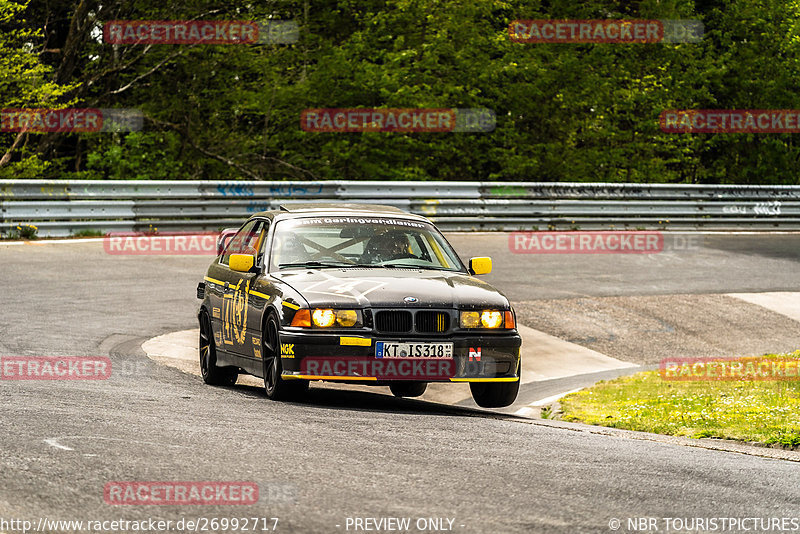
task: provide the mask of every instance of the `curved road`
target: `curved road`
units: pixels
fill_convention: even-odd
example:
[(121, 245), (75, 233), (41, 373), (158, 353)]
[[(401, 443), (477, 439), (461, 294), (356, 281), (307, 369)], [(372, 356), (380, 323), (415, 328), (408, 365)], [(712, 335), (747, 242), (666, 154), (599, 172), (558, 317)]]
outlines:
[[(630, 532), (628, 518), (800, 517), (800, 454), (741, 447), (739, 454), (692, 442), (570, 424), (526, 420), (464, 408), (393, 398), (384, 394), (315, 388), (304, 403), (273, 403), (251, 387), (214, 388), (203, 385), (200, 379), (146, 359), (139, 346), (149, 337), (195, 327), (195, 287), (210, 260), (206, 257), (107, 256), (99, 242), (60, 244), (0, 245), (0, 268), (6, 275), (0, 318), (0, 355), (65, 355), (110, 356), (115, 372), (105, 381), (0, 381), (3, 414), (0, 418), (0, 532), (15, 532), (1, 521), (15, 519), (131, 520), (212, 517), (278, 517), (277, 532), (369, 532), (349, 526), (355, 518), (408, 517), (415, 533), (417, 518), (442, 518), (452, 532), (613, 532), (615, 518), (623, 521), (618, 532)], [(494, 255), (496, 272), (488, 278), (524, 306), (520, 313), (538, 328), (552, 320), (537, 313), (537, 303), (682, 294), (686, 296), (759, 291), (800, 291), (800, 237), (793, 235), (700, 235), (692, 250), (672, 249), (653, 256), (509, 255), (506, 235), (476, 234), (451, 236), (461, 256)], [(261, 487), (259, 503), (247, 506), (114, 506), (104, 503), (103, 486), (112, 481), (218, 481), (253, 481)], [(785, 339), (763, 343), (794, 343), (794, 331), (784, 326)], [(755, 322), (774, 319), (766, 310)]]

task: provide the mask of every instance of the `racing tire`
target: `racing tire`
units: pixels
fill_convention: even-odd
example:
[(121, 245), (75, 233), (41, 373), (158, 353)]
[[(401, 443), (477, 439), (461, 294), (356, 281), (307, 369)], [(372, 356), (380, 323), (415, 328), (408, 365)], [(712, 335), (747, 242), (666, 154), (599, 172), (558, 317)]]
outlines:
[(471, 382), (470, 387), (471, 393), (474, 400), (480, 407), (489, 408), (496, 408), (509, 406), (513, 404), (517, 397), (520, 384), (520, 364), (518, 364), (517, 373), (518, 379), (513, 382), (490, 383), (484, 382)]
[(263, 348), (262, 353), (263, 357), (262, 362), (263, 367), (264, 389), (268, 398), (276, 401), (298, 399), (309, 389), (309, 380), (294, 379), (286, 380), (282, 378), (282, 366), (280, 354), (280, 334), (277, 319), (274, 314), (270, 314), (265, 324), (262, 340)]
[(425, 382), (407, 381), (409, 382), (402, 381), (404, 382), (395, 382), (390, 384), (389, 387), (392, 393), (396, 397), (418, 397), (424, 394), (428, 384)]
[(218, 367), (216, 364), (216, 350), (212, 326), (209, 316), (207, 311), (203, 310), (200, 315), (199, 351), (201, 375), (203, 380), (206, 384), (218, 386), (231, 386), (236, 383), (238, 376), (238, 368), (232, 367)]

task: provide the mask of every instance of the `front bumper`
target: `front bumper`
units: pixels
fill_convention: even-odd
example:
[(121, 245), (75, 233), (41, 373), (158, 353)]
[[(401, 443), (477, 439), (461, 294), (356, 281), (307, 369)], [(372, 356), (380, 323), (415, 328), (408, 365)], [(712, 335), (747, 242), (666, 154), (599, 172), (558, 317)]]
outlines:
[[(379, 384), (399, 380), (409, 380), (431, 382), (513, 382), (518, 380), (521, 339), (516, 331), (486, 334), (455, 334), (447, 336), (410, 337), (343, 332), (327, 332), (281, 331), (281, 360), (284, 379), (293, 379), (370, 382)], [(453, 359), (421, 358), (404, 358), (382, 359), (376, 357), (376, 344), (378, 342), (428, 343), (453, 343)]]

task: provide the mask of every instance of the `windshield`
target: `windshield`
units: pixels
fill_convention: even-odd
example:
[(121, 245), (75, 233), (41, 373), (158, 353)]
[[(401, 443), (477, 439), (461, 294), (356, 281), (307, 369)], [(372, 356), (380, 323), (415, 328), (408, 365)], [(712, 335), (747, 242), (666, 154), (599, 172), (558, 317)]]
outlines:
[(320, 218), (307, 218), (282, 221), (277, 224), (273, 240), (270, 266), (272, 270), (308, 267), (312, 268), (345, 267), (380, 268), (416, 268), (455, 271), (463, 271), (464, 267), (456, 254), (441, 234), (429, 223), (397, 218), (371, 217), (324, 217)]

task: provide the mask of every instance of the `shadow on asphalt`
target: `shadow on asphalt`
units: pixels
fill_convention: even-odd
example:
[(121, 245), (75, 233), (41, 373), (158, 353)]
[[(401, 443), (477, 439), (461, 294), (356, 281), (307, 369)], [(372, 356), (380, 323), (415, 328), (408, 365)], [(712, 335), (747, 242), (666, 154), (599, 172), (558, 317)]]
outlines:
[[(299, 401), (282, 401), (294, 405), (360, 412), (375, 412), (405, 414), (416, 414), (509, 419), (520, 419), (513, 415), (467, 407), (448, 405), (428, 401), (406, 398), (400, 398), (378, 392), (376, 387), (375, 393), (345, 389), (340, 389), (312, 384), (308, 392)], [(262, 388), (246, 385), (238, 384), (229, 388), (225, 388), (265, 402), (275, 402), (268, 399)]]

